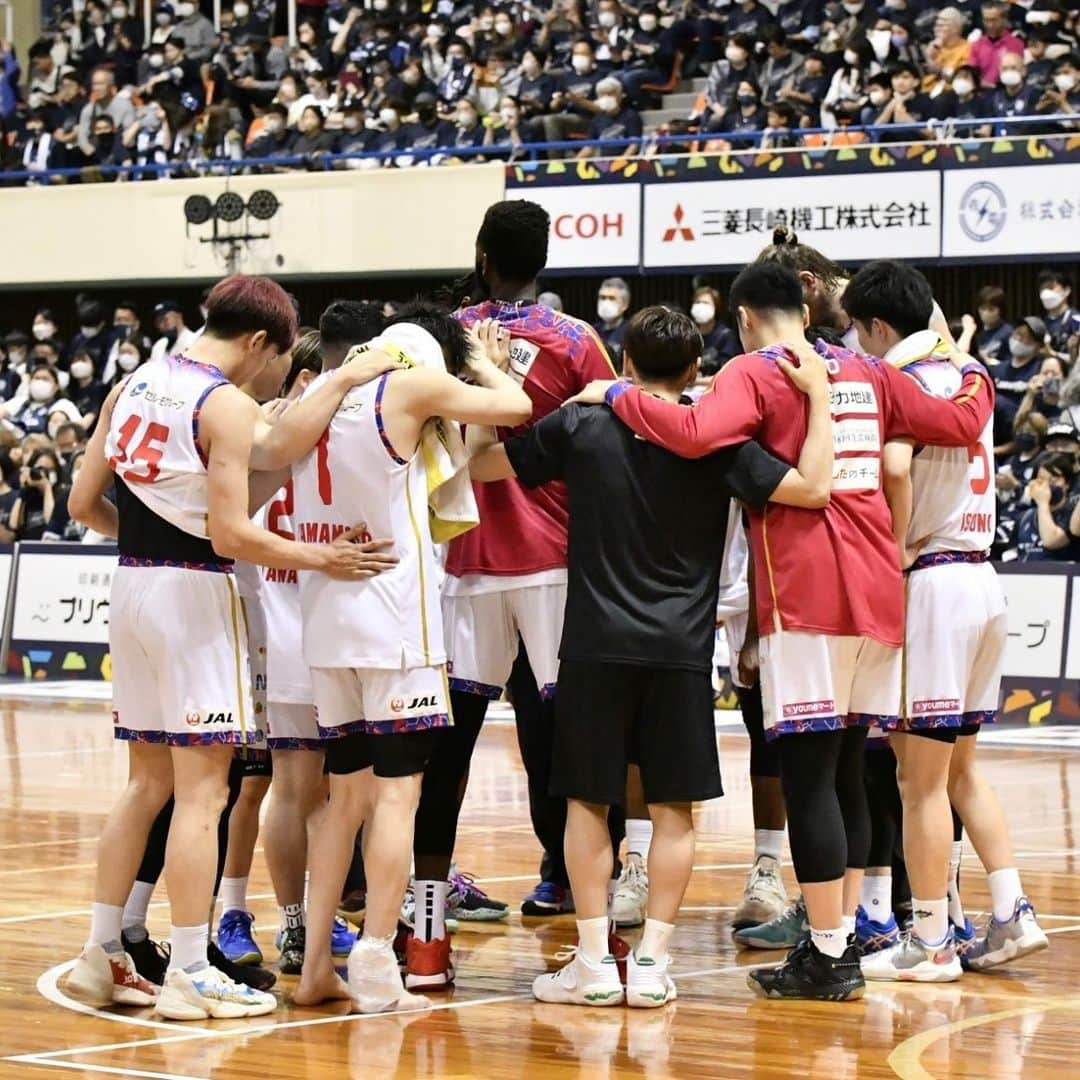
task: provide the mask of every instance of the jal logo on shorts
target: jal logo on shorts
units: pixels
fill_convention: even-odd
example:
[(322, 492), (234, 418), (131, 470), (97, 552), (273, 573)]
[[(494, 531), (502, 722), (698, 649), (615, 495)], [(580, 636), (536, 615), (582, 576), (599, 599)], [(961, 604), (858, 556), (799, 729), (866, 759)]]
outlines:
[(390, 710), (394, 713), (400, 713), (404, 711), (405, 707), (404, 699), (398, 697), (390, 699)]
[(185, 716), (185, 720), (188, 726), (196, 727), (200, 725), (202, 721), (202, 718), (200, 713), (196, 711), (188, 711)]
[[(437, 695), (432, 695), (428, 696), (419, 696), (412, 698), (407, 707), (407, 711), (413, 712), (421, 709), (428, 708), (433, 709), (438, 708), (438, 700)], [(400, 713), (406, 710), (406, 705), (403, 698), (396, 697), (390, 700), (390, 708), (393, 713)]]
[(202, 712), (190, 709), (185, 715), (185, 721), (190, 727), (220, 725), (227, 725), (231, 723), (233, 718), (233, 712), (220, 712), (210, 711)]

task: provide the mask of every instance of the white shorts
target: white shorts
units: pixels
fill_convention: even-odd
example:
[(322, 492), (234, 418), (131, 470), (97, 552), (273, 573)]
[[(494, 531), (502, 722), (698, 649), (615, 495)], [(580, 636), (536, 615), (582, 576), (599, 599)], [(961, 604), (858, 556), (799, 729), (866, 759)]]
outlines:
[(853, 726), (878, 726), (886, 729), (895, 728), (900, 699), (902, 662), (902, 649), (887, 646), (866, 637), (827, 635), (796, 631), (782, 631), (762, 636), (759, 646), (765, 732), (770, 739), (781, 735), (840, 729)]
[(267, 745), (270, 750), (319, 750), (323, 748), (322, 739), (319, 732), (317, 712), (314, 704), (300, 704), (285, 702), (269, 701), (267, 707)]
[(998, 708), (1002, 667), (1008, 632), (1005, 596), (996, 572), (990, 564), (953, 563), (921, 568), (907, 575), (907, 628), (905, 650), (904, 716), (900, 724), (900, 730), (952, 727), (993, 721)]
[(370, 734), (402, 733), (450, 726), (452, 722), (446, 671), (443, 665), (398, 670), (335, 668), (311, 668), (319, 735), (326, 740), (355, 733)]
[(234, 744), (265, 750), (265, 740), (256, 722), (246, 625), (233, 574), (175, 567), (119, 565), (113, 579), (110, 604), (110, 645), (113, 673), (113, 719), (116, 738), (174, 745)]
[(251, 676), (253, 711), (256, 726), (260, 733), (260, 746), (266, 747), (267, 715), (267, 628), (264, 610), (259, 600), (240, 595), (240, 606), (248, 642)]
[(541, 697), (548, 699), (554, 694), (558, 673), (558, 652), (562, 635), (566, 596), (566, 583), (536, 585), (474, 595), (442, 595), (442, 608), (448, 659), (447, 667), (451, 689), (498, 699), (507, 682), (519, 649), (519, 635), (523, 640)]

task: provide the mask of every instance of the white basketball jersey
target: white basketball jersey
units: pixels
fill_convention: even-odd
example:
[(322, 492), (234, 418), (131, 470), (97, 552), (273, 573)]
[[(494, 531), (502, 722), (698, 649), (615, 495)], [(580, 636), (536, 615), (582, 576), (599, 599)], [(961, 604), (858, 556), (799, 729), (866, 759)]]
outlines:
[(132, 493), (158, 516), (190, 535), (206, 539), (208, 502), (206, 462), (197, 441), (200, 410), (210, 392), (229, 381), (219, 369), (178, 355), (148, 362), (128, 377), (115, 403), (106, 440), (106, 454), (111, 468), (129, 487)]
[[(305, 659), (311, 667), (400, 669), (443, 664), (446, 658), (437, 581), (439, 570), (428, 523), (426, 470), (419, 452), (406, 461), (397, 455), (382, 427), (381, 402), (389, 374), (348, 393), (316, 448), (293, 468), (296, 539), (302, 542), (329, 542), (349, 528), (363, 526), (366, 538), (390, 538), (399, 561), (394, 568), (370, 578), (345, 582), (314, 571), (300, 574), (300, 585)], [(313, 382), (308, 393), (323, 382), (325, 376)]]
[[(986, 425), (977, 443), (967, 448), (924, 447), (914, 456), (912, 466), (913, 506), (907, 541), (911, 544), (930, 536), (929, 542), (921, 549), (922, 555), (950, 551), (987, 551), (994, 540), (996, 501), (993, 464), (992, 420)], [(924, 391), (938, 397), (951, 397), (958, 389), (962, 380), (960, 372), (948, 362), (931, 360), (916, 363), (903, 370), (917, 380)]]

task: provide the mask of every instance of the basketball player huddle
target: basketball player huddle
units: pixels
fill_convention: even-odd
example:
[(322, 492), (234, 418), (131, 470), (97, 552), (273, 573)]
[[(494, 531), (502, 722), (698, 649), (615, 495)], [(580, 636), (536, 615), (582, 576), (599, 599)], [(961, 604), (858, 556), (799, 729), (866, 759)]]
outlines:
[[(455, 313), (418, 301), (368, 332), (361, 305), (332, 304), (319, 329), (300, 336), (291, 298), (268, 278), (230, 276), (209, 293), (205, 331), (182, 353), (141, 366), (111, 392), (68, 503), (74, 517), (119, 542), (111, 610), (115, 736), (129, 743), (129, 782), (101, 834), (90, 937), (66, 980), (70, 994), (93, 1005), (149, 1006), (172, 1020), (258, 1016), (276, 1008), (243, 894), (255, 830), (227, 824), (246, 774), (274, 767), (263, 841), (281, 916), (281, 971), (299, 975), (295, 1005), (347, 998), (360, 1013), (424, 1009), (455, 977), (449, 917), (503, 919), (508, 911), (451, 870), (459, 810), (487, 704), (511, 687), (542, 865), (523, 915), (576, 914), (579, 942), (570, 963), (532, 984), (542, 1002), (657, 1008), (676, 998), (669, 948), (694, 861), (693, 804), (722, 794), (710, 679), (718, 594), (723, 596), (755, 781), (755, 862), (734, 922), (738, 945), (791, 949), (782, 965), (751, 970), (748, 985), (762, 996), (846, 1000), (862, 997), (866, 979), (947, 982), (1047, 947), (1019, 880), (1001, 807), (974, 764), (975, 735), (996, 709), (1006, 631), (1003, 595), (987, 556), (993, 533), (992, 385), (979, 365), (957, 352), (923, 277), (901, 263), (873, 262), (852, 277), (786, 233), (735, 279), (729, 303), (744, 348), (695, 404), (684, 395), (696, 382), (702, 340), (690, 318), (661, 306), (639, 311), (626, 330), (624, 380), (618, 380), (592, 328), (536, 302), (536, 280), (546, 262), (549, 222), (543, 208), (522, 199), (492, 205), (477, 234), (475, 276)], [(964, 915), (957, 884), (961, 822), (988, 872), (994, 912), (980, 934)], [(147, 939), (146, 908), (163, 868), (172, 922), (167, 951)], [(903, 802), (903, 859), (894, 859), (884, 800), (866, 798), (871, 770)], [(779, 872), (784, 812), (800, 898), (788, 907)], [(912, 921), (896, 920), (890, 884), (894, 861), (910, 880)], [(215, 943), (209, 934), (219, 891), (226, 907)], [(615, 929), (640, 925), (633, 949)]]

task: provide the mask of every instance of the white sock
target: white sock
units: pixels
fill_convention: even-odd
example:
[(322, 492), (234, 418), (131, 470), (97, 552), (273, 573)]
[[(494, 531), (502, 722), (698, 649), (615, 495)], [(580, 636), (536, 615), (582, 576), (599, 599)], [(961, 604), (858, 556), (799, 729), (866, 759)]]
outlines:
[(842, 924), (846, 936), (850, 936), (855, 930), (856, 918), (854, 916), (842, 915)]
[(305, 927), (305, 910), (303, 904), (287, 904), (279, 908), (280, 920), (281, 930), (298, 929)]
[(646, 918), (641, 940), (636, 951), (637, 956), (648, 957), (658, 961), (663, 959), (667, 955), (668, 945), (675, 926), (658, 920)]
[(207, 924), (200, 924), (196, 926), (184, 927), (171, 926), (170, 935), (171, 950), (168, 970), (180, 969), (194, 971), (207, 966), (207, 949), (209, 938), (209, 928)]
[(445, 916), (448, 895), (450, 886), (447, 881), (416, 880), (414, 884), (415, 907), (414, 924), (414, 932), (417, 939), (423, 942), (442, 939), (446, 937)]
[(1001, 924), (1012, 918), (1016, 902), (1024, 895), (1017, 868), (1006, 868), (989, 873), (988, 879), (992, 900), (994, 918)]
[(835, 929), (821, 931), (811, 928), (811, 934), (812, 942), (819, 952), (834, 959), (841, 958), (847, 947), (848, 930), (842, 926)]
[(892, 877), (890, 873), (885, 875), (873, 876), (865, 875), (862, 882), (860, 902), (867, 914), (873, 921), (884, 924), (888, 922), (892, 914)]
[(223, 912), (234, 910), (247, 911), (246, 893), (248, 881), (248, 876), (234, 878), (222, 877), (219, 892)]
[(92, 917), (88, 945), (104, 945), (120, 941), (122, 924), (123, 906), (102, 904), (94, 902), (92, 906)]
[(653, 825), (651, 819), (628, 819), (626, 823), (626, 838), (628, 854), (637, 854), (647, 863), (653, 831)]
[(755, 860), (765, 854), (782, 862), (785, 834), (784, 830), (754, 829), (755, 854)]
[(579, 937), (579, 948), (586, 959), (598, 963), (608, 955), (608, 921), (606, 917), (576, 920)]
[(141, 941), (147, 937), (146, 922), (148, 909), (156, 884), (136, 880), (133, 885), (123, 909), (122, 922), (122, 930), (134, 941)]
[(958, 926), (962, 928), (966, 925), (966, 918), (960, 894), (959, 881), (959, 871), (961, 863), (963, 845), (963, 841), (955, 841), (952, 845), (950, 861), (948, 893), (949, 903), (949, 918)]
[(930, 946), (937, 946), (943, 943), (948, 933), (948, 898), (933, 900), (916, 899), (912, 897), (913, 917), (913, 930), (922, 942)]

